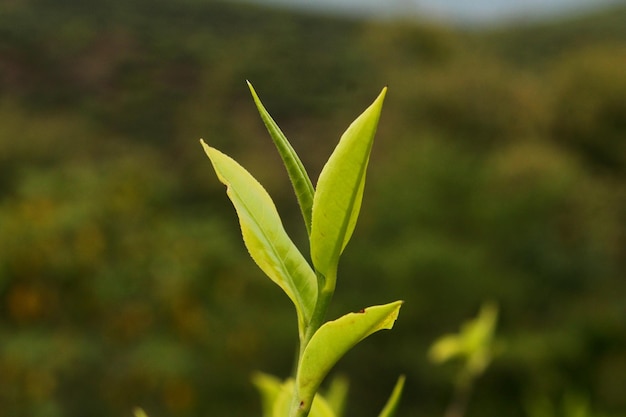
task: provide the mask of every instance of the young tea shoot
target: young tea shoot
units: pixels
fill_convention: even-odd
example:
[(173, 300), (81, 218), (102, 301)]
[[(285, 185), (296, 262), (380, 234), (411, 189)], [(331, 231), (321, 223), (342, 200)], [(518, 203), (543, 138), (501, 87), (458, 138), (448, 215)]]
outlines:
[(483, 304), (477, 317), (463, 324), (460, 331), (455, 334), (447, 334), (440, 337), (433, 343), (428, 352), (430, 360), (438, 365), (454, 360), (460, 360), (461, 364), (458, 370), (454, 383), (454, 390), (453, 397), (443, 417), (464, 417), (475, 380), (483, 374), (491, 362), (496, 351), (495, 333), (498, 315), (498, 308), (496, 304), (490, 303)]
[[(296, 152), (263, 105), (252, 85), (247, 83), (254, 101), (264, 123), (281, 157), (295, 192), (309, 240), (310, 255), (307, 259), (287, 234), (271, 197), (261, 184), (244, 168), (233, 159), (201, 140), (202, 145), (212, 164), (218, 178), (227, 187), (227, 194), (235, 208), (239, 221), (244, 242), (252, 258), (262, 271), (285, 292), (294, 304), (297, 318), (299, 346), (294, 374), (285, 380), (261, 373), (253, 375), (253, 382), (261, 393), (263, 417), (342, 417), (348, 384), (337, 379), (323, 395), (318, 392), (320, 385), (338, 360), (359, 342), (377, 331), (392, 328), (398, 316), (402, 301), (369, 307), (356, 312), (349, 313), (335, 320), (325, 322), (326, 313), (335, 290), (339, 260), (354, 231), (360, 211), (370, 153), (387, 89), (383, 89), (371, 105), (348, 127), (323, 168), (315, 188)], [(397, 407), (405, 379), (401, 376), (379, 417), (392, 417)]]

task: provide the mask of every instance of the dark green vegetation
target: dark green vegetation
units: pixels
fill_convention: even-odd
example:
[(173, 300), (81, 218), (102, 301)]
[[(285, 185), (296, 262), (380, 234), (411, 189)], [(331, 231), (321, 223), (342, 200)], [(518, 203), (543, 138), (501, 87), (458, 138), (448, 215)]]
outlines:
[(353, 242), (343, 255), (332, 317), (387, 299), (405, 298), (402, 317), (392, 334), (373, 338), (337, 364), (352, 378), (349, 416), (368, 416), (380, 409), (398, 373), (408, 374), (400, 416), (440, 416), (449, 396), (452, 369), (438, 369), (427, 362), (426, 352), (433, 339), (474, 315), (484, 300), (496, 300), (500, 307), (499, 336), (505, 349), (477, 385), (467, 416), (534, 416), (531, 405), (575, 395), (588, 399), (598, 412), (617, 417), (626, 415), (626, 229), (626, 10), (534, 27), (463, 32), (426, 24), (360, 22), (301, 16), (256, 8), (198, 1), (94, 0), (3, 1), (0, 10), (0, 416), (127, 416), (136, 404), (155, 416), (259, 416), (259, 401), (248, 377), (256, 368), (286, 377), (296, 341), (290, 302), (260, 274), (243, 249), (233, 211), (197, 142), (200, 137), (238, 159), (270, 190), (291, 235), (302, 243), (306, 236), (290, 186), (243, 81), (249, 78), (315, 178), (345, 127), (385, 84), (390, 86), (372, 156), (363, 207)]

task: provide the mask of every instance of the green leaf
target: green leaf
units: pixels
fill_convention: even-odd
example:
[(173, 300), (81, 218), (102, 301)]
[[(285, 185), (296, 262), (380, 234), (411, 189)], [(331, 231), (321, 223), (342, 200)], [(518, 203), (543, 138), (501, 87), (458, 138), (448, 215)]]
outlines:
[(429, 350), (429, 356), (432, 361), (436, 363), (442, 363), (456, 357), (462, 357), (465, 363), (465, 370), (471, 378), (482, 374), (491, 361), (493, 353), (493, 339), (497, 322), (498, 309), (495, 304), (487, 303), (482, 306), (477, 317), (463, 324), (459, 333), (455, 334), (447, 334), (442, 336), (435, 341)]
[(443, 363), (463, 353), (464, 351), (464, 346), (460, 337), (455, 334), (447, 334), (440, 337), (434, 342), (429, 350), (428, 355), (431, 361), (435, 363)]
[(271, 375), (260, 372), (255, 372), (252, 377), (252, 381), (261, 395), (261, 400), (263, 413), (263, 417), (273, 417), (273, 411), (276, 401), (282, 390), (282, 382), (277, 378)]
[(231, 158), (201, 141), (205, 151), (211, 161), (220, 181), (227, 186), (227, 192), (237, 212), (245, 244), (252, 258), (269, 277), (285, 291), (296, 307), (301, 335), (312, 314), (317, 296), (317, 277), (305, 259), (288, 236), (285, 230), (271, 197), (252, 175)]
[[(280, 393), (275, 402), (272, 417), (287, 417), (293, 404), (294, 399), (293, 397), (294, 383), (293, 379), (288, 379), (283, 385)], [(308, 417), (337, 417), (327, 402), (320, 394), (314, 396)]]
[(328, 372), (343, 355), (360, 341), (373, 333), (383, 329), (391, 329), (399, 313), (403, 301), (397, 301), (384, 305), (370, 307), (357, 313), (349, 313), (336, 320), (328, 322), (321, 326), (313, 336), (304, 350), (300, 362), (296, 380), (298, 400), (304, 409), (311, 404), (311, 400)]
[(134, 416), (137, 417), (148, 417), (144, 410), (142, 408), (136, 407), (133, 411)]
[(387, 402), (385, 406), (379, 415), (379, 417), (393, 417), (395, 414), (398, 407), (402, 392), (404, 387), (405, 379), (404, 374), (398, 378), (398, 379), (390, 397)]
[(344, 376), (340, 375), (333, 378), (324, 396), (329, 405), (333, 410), (336, 417), (341, 417), (343, 416), (349, 388), (349, 380)]
[(365, 182), (366, 170), (386, 91), (385, 87), (377, 98), (348, 128), (341, 138), (339, 143), (321, 172), (314, 197), (312, 213), (311, 254), (315, 269), (328, 279), (324, 287), (334, 290), (338, 260), (352, 234), (359, 214)]
[(308, 175), (300, 159), (279, 127), (269, 114), (259, 98), (251, 83), (247, 81), (248, 86), (261, 117), (272, 139), (275, 144), (286, 168), (297, 198), (302, 214), (308, 235), (310, 235), (311, 231), (311, 222), (314, 188)]

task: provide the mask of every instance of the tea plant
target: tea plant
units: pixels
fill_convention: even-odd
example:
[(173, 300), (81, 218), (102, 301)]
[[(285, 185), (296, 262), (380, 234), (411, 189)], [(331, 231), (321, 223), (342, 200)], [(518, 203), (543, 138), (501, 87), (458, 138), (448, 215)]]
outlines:
[[(255, 374), (253, 381), (261, 393), (264, 417), (339, 417), (343, 409), (346, 386), (340, 382), (333, 384), (325, 396), (318, 393), (319, 387), (335, 363), (354, 346), (369, 335), (383, 329), (392, 329), (403, 301), (374, 306), (347, 314), (335, 320), (325, 322), (325, 316), (335, 290), (339, 259), (354, 230), (361, 206), (368, 162), (386, 91), (385, 87), (376, 99), (346, 130), (321, 172), (315, 188), (298, 156), (285, 136), (266, 110), (252, 86), (248, 83), (254, 101), (286, 168), (298, 201), (309, 240), (311, 264), (287, 235), (273, 201), (265, 189), (248, 171), (227, 155), (201, 141), (219, 179), (227, 188), (227, 193), (237, 213), (245, 245), (259, 268), (286, 293), (295, 306), (298, 328), (299, 346), (294, 374), (285, 380), (261, 373)], [(401, 375), (388, 402), (379, 416), (390, 417), (395, 413), (405, 379)]]
[(496, 305), (491, 303), (485, 303), (481, 308), (477, 317), (463, 324), (459, 333), (443, 335), (434, 342), (429, 351), (429, 356), (432, 362), (439, 364), (456, 359), (461, 361), (454, 383), (454, 391), (452, 399), (443, 417), (463, 417), (476, 379), (484, 373), (491, 362), (496, 350), (496, 345), (494, 338), (498, 314), (498, 309)]

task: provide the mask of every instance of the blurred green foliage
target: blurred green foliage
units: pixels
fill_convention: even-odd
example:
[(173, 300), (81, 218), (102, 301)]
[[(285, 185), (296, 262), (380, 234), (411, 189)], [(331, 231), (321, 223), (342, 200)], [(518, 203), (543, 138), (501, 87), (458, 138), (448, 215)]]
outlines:
[(462, 30), (415, 22), (371, 22), (292, 14), (249, 5), (193, 0), (63, 0), (31, 0), (0, 3), (0, 416), (59, 417), (130, 415), (137, 405), (153, 416), (258, 415), (260, 403), (248, 377), (256, 369), (286, 376), (296, 343), (290, 304), (257, 271), (241, 244), (232, 210), (196, 142), (201, 136), (241, 161), (272, 193), (288, 229), (298, 242), (306, 241), (295, 200), (243, 80), (251, 79), (307, 166), (320, 169), (346, 125), (384, 84), (390, 85), (356, 236), (343, 257), (332, 318), (400, 294), (407, 301), (393, 338), (374, 338), (339, 362), (338, 369), (352, 376), (348, 415), (364, 415), (381, 408), (397, 374), (408, 374), (399, 415), (438, 416), (445, 405), (451, 373), (428, 364), (426, 353), (432, 339), (455, 329), (489, 298), (500, 305), (499, 338), (507, 346), (476, 388), (467, 416), (546, 416), (539, 406), (526, 413), (527, 405), (577, 392), (601, 415), (626, 415), (626, 231), (624, 225), (626, 209), (626, 9), (622, 7), (598, 15), (516, 28)]

